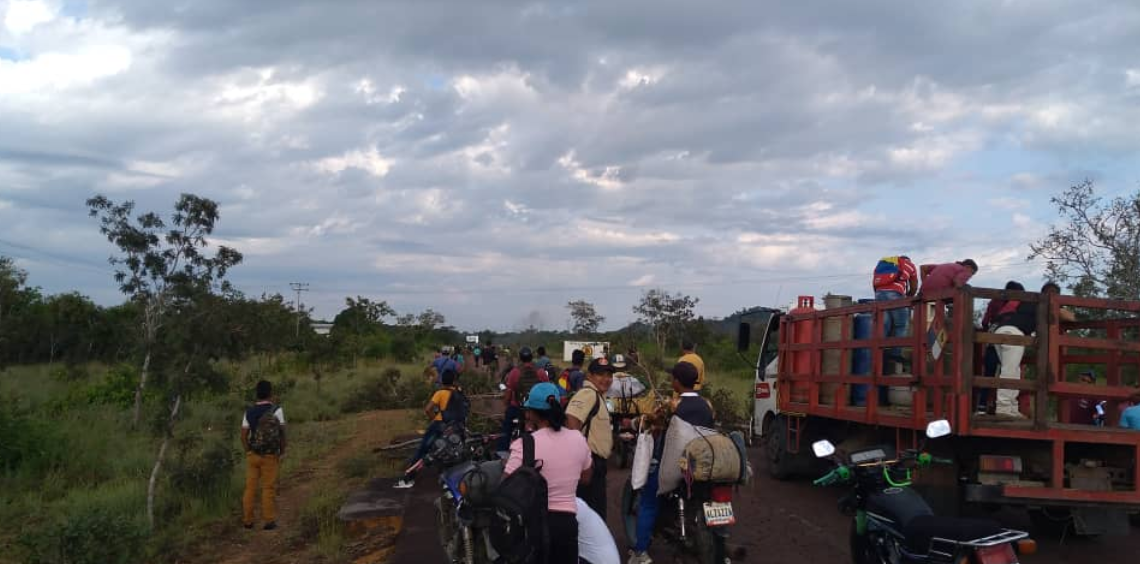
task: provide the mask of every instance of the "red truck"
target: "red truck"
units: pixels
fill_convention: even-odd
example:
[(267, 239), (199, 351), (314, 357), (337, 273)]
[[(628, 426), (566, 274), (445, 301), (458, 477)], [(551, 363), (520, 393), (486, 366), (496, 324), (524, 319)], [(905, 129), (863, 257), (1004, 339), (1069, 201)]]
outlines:
[[(739, 326), (738, 347), (742, 352), (757, 344), (754, 432), (764, 437), (769, 473), (780, 479), (817, 470), (810, 444), (824, 438), (846, 449), (890, 442), (899, 450), (917, 447), (928, 422), (945, 418), (951, 422), (956, 436), (939, 444), (955, 462), (943, 472), (926, 471), (917, 482), (941, 511), (956, 512), (969, 503), (989, 508), (1017, 505), (1028, 510), (1036, 525), (1088, 535), (1127, 534), (1129, 515), (1140, 511), (1140, 432), (1117, 428), (1120, 413), (1140, 386), (1140, 302), (1085, 298), (1057, 294), (966, 287), (907, 298), (817, 310), (809, 296), (788, 313), (759, 307)], [(1037, 304), (1036, 333), (1026, 336), (983, 332), (975, 327), (975, 316), (987, 299), (1012, 300)], [(983, 356), (990, 345), (1025, 346), (1021, 379), (983, 377)], [(998, 389), (1018, 390), (1022, 417), (1003, 417), (977, 411), (982, 395)], [(910, 329), (905, 337), (884, 337), (886, 312), (900, 308), (909, 311)], [(1105, 408), (1104, 426), (1073, 422), (1076, 402), (1099, 404)], [(1060, 321), (1060, 307), (1077, 313), (1077, 322)], [(1079, 375), (1090, 371), (1097, 376), (1095, 383), (1081, 383)]]

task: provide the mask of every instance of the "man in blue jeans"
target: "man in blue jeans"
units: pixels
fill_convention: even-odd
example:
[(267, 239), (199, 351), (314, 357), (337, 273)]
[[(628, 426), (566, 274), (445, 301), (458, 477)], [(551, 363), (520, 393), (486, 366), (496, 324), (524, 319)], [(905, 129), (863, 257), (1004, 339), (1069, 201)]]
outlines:
[[(663, 454), (665, 430), (661, 429), (656, 433), (653, 456), (646, 482), (640, 491), (637, 525), (637, 539), (626, 564), (650, 564), (654, 561), (647, 555), (659, 509), (659, 476), (660, 460)], [(692, 364), (685, 362), (679, 362), (671, 369), (673, 388), (677, 396), (673, 409), (673, 414), (692, 425), (710, 428), (715, 427), (714, 414), (710, 403), (695, 390), (699, 375), (697, 368)]]
[[(873, 273), (873, 286), (876, 301), (896, 300), (916, 295), (918, 290), (918, 275), (916, 267), (909, 257), (902, 255), (884, 257), (878, 262)], [(884, 337), (903, 337), (907, 335), (910, 318), (910, 308), (899, 308), (886, 311)], [(886, 351), (884, 367), (887, 374), (895, 372), (888, 369), (891, 361), (902, 363), (904, 359), (899, 348), (893, 348)]]

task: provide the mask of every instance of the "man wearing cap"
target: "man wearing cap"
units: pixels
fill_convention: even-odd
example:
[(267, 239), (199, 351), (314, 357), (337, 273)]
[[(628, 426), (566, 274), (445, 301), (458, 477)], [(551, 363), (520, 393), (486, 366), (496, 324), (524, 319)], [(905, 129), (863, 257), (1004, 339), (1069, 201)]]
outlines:
[(585, 385), (571, 399), (567, 408), (567, 428), (581, 431), (586, 438), (590, 448), (593, 461), (592, 477), (588, 484), (579, 485), (577, 495), (605, 520), (607, 513), (606, 485), (607, 461), (613, 449), (613, 429), (609, 409), (604, 398), (612, 383), (615, 370), (613, 365), (605, 358), (594, 359), (588, 366)]
[(702, 358), (696, 352), (696, 344), (691, 340), (686, 339), (682, 344), (682, 356), (678, 359), (677, 363), (687, 363), (696, 368), (698, 375), (698, 379), (694, 389), (698, 391), (702, 389), (705, 383), (705, 365)]
[[(655, 429), (655, 441), (652, 461), (645, 485), (640, 491), (636, 540), (627, 564), (650, 564), (654, 561), (647, 555), (659, 508), (658, 490), (660, 463), (664, 448), (665, 428)], [(698, 369), (688, 362), (679, 362), (670, 371), (673, 377), (672, 384), (674, 391), (678, 396), (674, 404), (674, 415), (691, 425), (710, 428), (715, 427), (714, 413), (709, 402), (698, 394), (694, 388), (698, 380)]]

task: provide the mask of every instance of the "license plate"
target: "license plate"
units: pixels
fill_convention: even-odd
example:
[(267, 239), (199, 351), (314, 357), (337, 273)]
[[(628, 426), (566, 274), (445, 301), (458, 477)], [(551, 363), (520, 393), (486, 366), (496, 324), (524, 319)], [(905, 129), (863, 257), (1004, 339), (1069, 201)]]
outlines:
[(731, 502), (708, 502), (703, 505), (706, 524), (710, 527), (714, 527), (727, 526), (735, 524), (735, 519)]

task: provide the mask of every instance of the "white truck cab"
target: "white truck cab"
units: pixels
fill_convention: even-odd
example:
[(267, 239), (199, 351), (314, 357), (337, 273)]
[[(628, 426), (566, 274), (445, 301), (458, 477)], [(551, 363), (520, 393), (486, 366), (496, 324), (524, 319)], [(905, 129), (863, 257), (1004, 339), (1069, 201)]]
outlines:
[(753, 345), (758, 345), (759, 349), (753, 366), (754, 374), (754, 410), (752, 422), (752, 431), (755, 437), (763, 436), (770, 431), (772, 423), (779, 412), (777, 400), (778, 339), (779, 321), (784, 312), (770, 308), (755, 308), (742, 315), (738, 336), (738, 350), (742, 355), (747, 354)]

